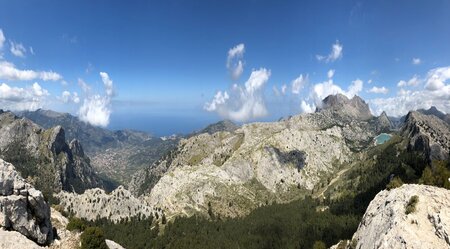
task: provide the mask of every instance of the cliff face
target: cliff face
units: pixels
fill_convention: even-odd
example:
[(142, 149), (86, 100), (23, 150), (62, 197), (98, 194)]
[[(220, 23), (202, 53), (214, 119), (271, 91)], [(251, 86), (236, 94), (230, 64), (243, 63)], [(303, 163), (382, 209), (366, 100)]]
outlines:
[(42, 193), (26, 182), (16, 171), (13, 165), (6, 162), (0, 159), (0, 227), (4, 229), (16, 231), (39, 244), (44, 245), (49, 243), (53, 237), (52, 225), (50, 219), (50, 207), (45, 201)]
[(408, 149), (422, 152), (431, 160), (444, 160), (448, 158), (450, 150), (450, 126), (442, 120), (433, 115), (427, 115), (414, 111), (407, 114), (405, 122), (401, 131), (403, 135), (410, 138)]
[(35, 124), (29, 120), (24, 118), (19, 118), (10, 112), (4, 112), (0, 114), (0, 157), (9, 162), (13, 163), (22, 176), (27, 179), (46, 194), (63, 190), (70, 191), (82, 192), (86, 189), (94, 187), (100, 187), (104, 185), (91, 168), (89, 159), (85, 156), (82, 148), (78, 141), (74, 139), (70, 144), (66, 143), (64, 130), (60, 125), (46, 130)]
[[(380, 192), (371, 202), (350, 244), (355, 248), (359, 249), (372, 248), (407, 248), (411, 249), (438, 248), (450, 248), (450, 191), (446, 189), (423, 185), (405, 185), (389, 191), (387, 190)], [(417, 200), (416, 204), (412, 204), (412, 197), (417, 195)]]

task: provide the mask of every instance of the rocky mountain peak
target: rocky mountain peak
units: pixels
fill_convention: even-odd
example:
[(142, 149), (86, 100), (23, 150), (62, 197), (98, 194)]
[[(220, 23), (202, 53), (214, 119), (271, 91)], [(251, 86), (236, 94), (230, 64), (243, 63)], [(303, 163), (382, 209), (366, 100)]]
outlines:
[(325, 98), (322, 102), (322, 107), (317, 108), (316, 112), (320, 112), (327, 111), (340, 116), (345, 117), (355, 118), (361, 120), (367, 120), (373, 117), (370, 111), (368, 104), (362, 99), (358, 96), (355, 95), (352, 99), (347, 98), (347, 96), (340, 94), (336, 94), (334, 95), (330, 95)]

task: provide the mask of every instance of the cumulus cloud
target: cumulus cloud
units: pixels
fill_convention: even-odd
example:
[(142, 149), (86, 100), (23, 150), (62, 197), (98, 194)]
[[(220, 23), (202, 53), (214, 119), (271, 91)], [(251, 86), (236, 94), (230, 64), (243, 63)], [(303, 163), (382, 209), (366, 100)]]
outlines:
[(398, 87), (415, 86), (419, 85), (422, 81), (417, 75), (414, 75), (411, 79), (407, 81), (403, 80), (400, 80), (397, 84)]
[(345, 91), (339, 86), (335, 84), (334, 83), (332, 79), (328, 79), (330, 80), (320, 83), (314, 85), (310, 94), (310, 95), (314, 101), (315, 106), (321, 106), (322, 102), (323, 99), (328, 96), (334, 94), (338, 94), (338, 93), (346, 95), (349, 98), (351, 98), (358, 94), (362, 89), (363, 87), (363, 82), (359, 79), (354, 80), (350, 86), (348, 87), (347, 91)]
[(263, 97), (263, 89), (270, 77), (270, 70), (263, 68), (260, 69), (252, 71), (250, 76), (243, 86), (234, 84), (230, 92), (224, 91), (218, 91), (211, 102), (205, 103), (204, 109), (211, 112), (214, 111), (223, 117), (236, 121), (247, 121), (251, 119), (262, 117), (268, 114)]
[(331, 62), (333, 62), (341, 58), (343, 54), (343, 45), (338, 42), (340, 41), (336, 41), (336, 43), (332, 45), (332, 49), (329, 55), (325, 56), (321, 55), (316, 55), (316, 59), (319, 61), (325, 61), (326, 63)]
[(36, 82), (29, 87), (24, 88), (18, 87), (12, 87), (5, 83), (0, 84), (0, 103), (2, 108), (11, 110), (15, 111), (30, 110), (35, 110), (43, 106), (49, 93), (46, 89), (44, 89)]
[(245, 45), (241, 43), (232, 48), (228, 51), (227, 63), (227, 67), (230, 73), (233, 80), (236, 80), (242, 75), (244, 67), (243, 69), (244, 64), (242, 60), (244, 52), (245, 52)]
[(373, 87), (367, 91), (371, 93), (382, 94), (387, 94), (389, 90), (385, 87), (384, 86), (382, 87), (377, 87), (375, 86)]
[(10, 50), (12, 54), (18, 57), (25, 57), (26, 49), (21, 43), (16, 43), (12, 41), (10, 41)]
[(450, 67), (441, 67), (439, 68), (433, 69), (428, 72), (425, 87), (426, 89), (431, 91), (442, 90), (449, 90), (445, 88), (449, 87), (446, 83), (450, 77)]
[(412, 61), (413, 66), (414, 65), (418, 65), (421, 64), (421, 59), (419, 58), (413, 58)]
[(292, 86), (292, 93), (295, 94), (299, 94), (301, 90), (308, 82), (308, 75), (304, 76), (301, 74), (300, 76), (293, 80), (291, 84)]
[(393, 116), (401, 116), (407, 114), (408, 111), (422, 108), (427, 109), (432, 106), (436, 106), (440, 110), (450, 114), (450, 85), (449, 81), (450, 77), (450, 67), (441, 67), (430, 70), (424, 80), (426, 82), (424, 87), (415, 91), (402, 89), (398, 91), (396, 96), (389, 98), (379, 98), (368, 101), (376, 114), (379, 114), (383, 111)]
[(316, 108), (314, 104), (309, 104), (305, 102), (307, 101), (302, 100), (301, 103), (301, 107), (300, 105), (302, 113), (312, 113), (314, 112)]
[(102, 79), (105, 90), (105, 95), (96, 94), (94, 95), (90, 95), (90, 86), (81, 79), (80, 78), (78, 82), (83, 91), (88, 95), (83, 101), (83, 103), (79, 109), (78, 114), (79, 118), (83, 121), (92, 124), (92, 125), (106, 127), (109, 123), (111, 112), (111, 99), (114, 93), (113, 86), (113, 82), (107, 73), (101, 71), (100, 76)]
[(80, 120), (91, 124), (95, 126), (100, 126), (105, 127), (109, 124), (109, 120), (111, 112), (110, 105), (110, 101), (109, 97), (96, 94), (88, 98), (84, 99), (83, 105), (79, 109), (78, 113)]
[(61, 75), (55, 72), (51, 71), (43, 71), (23, 70), (17, 69), (14, 64), (6, 61), (0, 61), (0, 79), (8, 80), (13, 81), (28, 81), (40, 79), (46, 81), (57, 81), (62, 79)]

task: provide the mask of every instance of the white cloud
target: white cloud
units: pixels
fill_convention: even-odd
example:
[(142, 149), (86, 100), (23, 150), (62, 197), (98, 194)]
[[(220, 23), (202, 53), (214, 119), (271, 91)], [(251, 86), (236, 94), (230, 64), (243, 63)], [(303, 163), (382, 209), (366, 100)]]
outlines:
[(287, 85), (285, 84), (284, 83), (281, 87), (281, 92), (284, 96), (286, 93), (287, 89)]
[(418, 65), (421, 64), (421, 59), (419, 58), (413, 58), (412, 61), (413, 66), (414, 65)]
[(13, 81), (28, 81), (40, 79), (46, 81), (57, 81), (62, 79), (61, 75), (55, 72), (51, 71), (43, 71), (23, 70), (17, 69), (14, 64), (6, 61), (0, 61), (0, 79), (8, 80)]
[(449, 82), (450, 76), (450, 66), (448, 67), (442, 67), (433, 69), (428, 72), (424, 81), (426, 82), (425, 86), (421, 89), (412, 91), (411, 90), (399, 89), (396, 96), (389, 98), (378, 98), (369, 101), (375, 114), (379, 115), (384, 110), (388, 115), (397, 116), (401, 116), (406, 114), (411, 110), (416, 110), (422, 108), (427, 109), (432, 106), (436, 106), (440, 110), (450, 114), (450, 86)]
[(327, 73), (328, 78), (333, 78), (334, 74), (335, 74), (335, 70), (334, 69), (330, 69)]
[(243, 71), (243, 61), (241, 60), (245, 51), (245, 45), (241, 43), (232, 48), (228, 51), (227, 63), (227, 67), (230, 72), (231, 76), (233, 80), (236, 80), (242, 75)]
[[(108, 74), (104, 72), (100, 72), (100, 76), (102, 79), (105, 90), (105, 95), (96, 94), (92, 96), (89, 95), (90, 91), (90, 86), (85, 82), (81, 79), (77, 80), (84, 93), (88, 95), (84, 100), (82, 106), (79, 108), (78, 115), (81, 120), (96, 126), (100, 126), (105, 127), (109, 124), (109, 119), (112, 112), (111, 109), (111, 99), (114, 95), (113, 86), (113, 81), (110, 79)], [(80, 101), (78, 95), (74, 92), (72, 96), (72, 101), (76, 103)]]
[(69, 91), (63, 91), (61, 95), (60, 99), (63, 103), (67, 103), (72, 102), (76, 104), (78, 104), (80, 101), (80, 99), (77, 92), (70, 93)]
[(26, 49), (21, 43), (16, 43), (12, 41), (10, 41), (10, 50), (12, 54), (18, 57), (25, 57)]
[(35, 54), (33, 47), (32, 48), (30, 45), (29, 50), (32, 55), (36, 55)]
[(349, 98), (352, 98), (360, 92), (362, 91), (363, 87), (363, 81), (359, 80), (361, 79), (357, 79), (351, 82), (353, 83), (349, 86), (349, 87), (347, 92), (343, 93)]
[(366, 82), (369, 84), (371, 84), (373, 82), (372, 79), (370, 79)]
[(263, 89), (270, 76), (270, 71), (262, 67), (261, 69), (252, 71), (252, 72), (249, 78), (245, 83), (244, 87), (234, 84), (230, 92), (224, 91), (218, 91), (211, 102), (205, 104), (204, 109), (211, 112), (214, 111), (223, 117), (236, 121), (245, 121), (267, 115), (267, 111), (263, 97)]
[(348, 87), (347, 91), (345, 91), (339, 86), (334, 84), (332, 79), (328, 79), (330, 80), (320, 83), (314, 85), (310, 94), (311, 97), (314, 101), (315, 106), (321, 106), (322, 102), (322, 100), (326, 97), (330, 95), (338, 94), (338, 93), (346, 95), (349, 98), (351, 98), (358, 94), (362, 89), (363, 87), (363, 83), (362, 81), (358, 79), (354, 80), (350, 86)]
[(446, 83), (450, 78), (450, 67), (441, 67), (439, 68), (433, 69), (428, 72), (425, 87), (426, 89), (431, 91), (442, 90), (447, 87)]
[(416, 75), (414, 75), (411, 79), (407, 81), (403, 80), (400, 80), (397, 84), (398, 87), (412, 86), (416, 86), (420, 84), (423, 81)]
[(3, 109), (7, 109), (15, 111), (30, 110), (35, 110), (39, 108), (42, 108), (44, 104), (49, 93), (47, 90), (42, 88), (39, 84), (35, 82), (29, 87), (24, 88), (16, 87), (12, 87), (5, 83), (0, 84), (0, 103)]
[(305, 77), (301, 74), (300, 76), (293, 80), (291, 84), (292, 86), (292, 93), (295, 94), (299, 94), (301, 90), (308, 82), (308, 75), (305, 76)]
[(106, 93), (108, 96), (112, 96), (114, 95), (113, 82), (109, 77), (109, 75), (108, 74), (104, 72), (100, 72), (100, 75), (102, 79), (103, 83), (105, 87)]
[(384, 86), (382, 87), (377, 87), (375, 86), (373, 87), (367, 91), (371, 93), (383, 94), (387, 94), (389, 90), (385, 87)]
[(342, 58), (343, 52), (343, 45), (340, 44), (339, 41), (336, 41), (336, 43), (332, 45), (332, 50), (328, 56), (318, 55), (316, 55), (316, 58), (318, 61), (333, 62), (341, 58)]
[(306, 103), (303, 99), (301, 102), (301, 109), (302, 113), (312, 113), (314, 112), (316, 108), (314, 104), (310, 104)]
[(97, 94), (91, 97), (84, 99), (83, 105), (79, 108), (78, 114), (79, 118), (83, 121), (91, 124), (95, 126), (99, 126), (106, 127), (109, 123), (109, 118), (111, 113), (110, 106), (110, 98), (107, 96), (101, 96)]
[(3, 49), (5, 40), (6, 40), (3, 32), (1, 28), (0, 30), (0, 50), (1, 50)]

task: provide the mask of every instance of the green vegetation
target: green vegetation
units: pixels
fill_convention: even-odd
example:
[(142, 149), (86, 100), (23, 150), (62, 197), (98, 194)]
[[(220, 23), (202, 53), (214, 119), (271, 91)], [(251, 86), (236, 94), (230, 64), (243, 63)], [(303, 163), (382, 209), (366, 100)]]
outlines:
[(326, 244), (324, 242), (320, 241), (316, 241), (313, 246), (313, 249), (327, 249)]
[(108, 247), (105, 241), (105, 237), (103, 233), (102, 229), (101, 229), (97, 227), (89, 227), (85, 229), (85, 230), (81, 235), (80, 239), (81, 241), (81, 249), (108, 249)]
[(67, 229), (70, 230), (86, 231), (90, 227), (95, 227), (101, 230), (102, 235), (104, 238), (112, 240), (129, 249), (150, 248), (155, 239), (159, 233), (159, 225), (157, 224), (152, 226), (153, 217), (142, 219), (136, 217), (124, 219), (117, 223), (115, 223), (104, 218), (94, 221), (89, 221), (82, 219), (71, 217)]
[(419, 183), (441, 187), (448, 189), (450, 189), (450, 160), (448, 161), (433, 161), (432, 165), (425, 168), (419, 181)]
[(328, 210), (316, 212), (319, 202), (309, 197), (303, 200), (299, 200), (286, 204), (276, 204), (259, 208), (254, 211), (247, 216), (242, 218), (219, 220), (221, 219), (209, 220), (198, 217), (178, 218), (166, 226), (162, 235), (156, 238), (153, 244), (154, 248), (245, 248), (311, 248), (321, 240), (327, 247), (336, 243), (341, 239), (350, 239), (357, 227), (361, 216), (348, 214), (338, 215), (334, 214)]
[(69, 222), (66, 228), (70, 231), (79, 231), (81, 232), (85, 230), (86, 226), (85, 222), (80, 219), (81, 218), (74, 217), (70, 217), (69, 220)]
[(405, 210), (405, 214), (407, 214), (407, 215), (411, 213), (414, 213), (416, 210), (416, 206), (419, 200), (419, 197), (417, 195), (413, 195), (415, 196), (412, 196), (408, 202), (406, 207)]
[(386, 189), (390, 190), (396, 188), (397, 188), (403, 185), (404, 184), (400, 177), (396, 176), (395, 177), (394, 176), (388, 184), (387, 183)]

